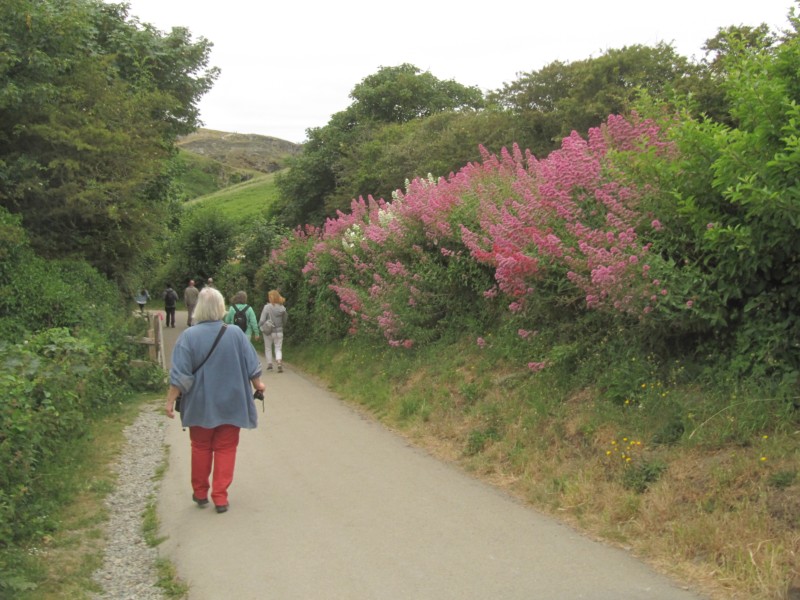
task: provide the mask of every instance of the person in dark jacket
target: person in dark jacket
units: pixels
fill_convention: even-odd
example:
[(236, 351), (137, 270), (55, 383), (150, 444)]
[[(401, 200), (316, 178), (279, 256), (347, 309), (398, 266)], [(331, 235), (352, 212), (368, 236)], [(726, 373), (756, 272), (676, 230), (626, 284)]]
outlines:
[(170, 282), (168, 283), (163, 295), (166, 317), (166, 326), (174, 328), (175, 326), (175, 318), (176, 304), (178, 299), (178, 295), (172, 287)]

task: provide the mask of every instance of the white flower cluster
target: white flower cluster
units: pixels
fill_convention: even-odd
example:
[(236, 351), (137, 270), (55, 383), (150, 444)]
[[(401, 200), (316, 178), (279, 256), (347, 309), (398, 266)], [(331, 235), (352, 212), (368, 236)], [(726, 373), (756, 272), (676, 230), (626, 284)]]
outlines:
[(364, 240), (364, 236), (360, 224), (354, 224), (346, 230), (342, 236), (342, 242), (343, 248), (347, 251), (351, 251)]

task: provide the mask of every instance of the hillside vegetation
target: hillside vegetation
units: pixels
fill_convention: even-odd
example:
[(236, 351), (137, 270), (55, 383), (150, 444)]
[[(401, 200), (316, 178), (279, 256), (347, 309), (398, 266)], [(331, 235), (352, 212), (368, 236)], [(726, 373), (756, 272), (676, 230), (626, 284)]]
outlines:
[(186, 206), (195, 210), (214, 209), (221, 210), (234, 221), (241, 224), (260, 218), (276, 199), (278, 192), (275, 182), (275, 174), (261, 174), (247, 180), (198, 197), (187, 202)]
[(264, 174), (259, 171), (239, 168), (187, 150), (179, 150), (172, 164), (174, 176), (173, 183), (177, 188), (181, 199), (189, 200), (213, 193)]
[[(549, 155), (536, 156), (514, 143), (495, 152), (479, 147), (480, 157), (449, 175), (417, 177), (387, 198), (360, 196), (318, 227), (307, 226), (273, 244), (269, 259), (256, 267), (252, 288), (258, 297), (277, 287), (287, 299), (293, 327), (286, 348), (287, 360), (302, 356), (301, 365), (324, 377), (338, 393), (358, 400), (389, 422), (477, 472), (504, 483), (527, 500), (604, 538), (635, 549), (648, 559), (704, 587), (716, 598), (784, 598), (796, 587), (800, 543), (800, 311), (800, 235), (800, 156), (797, 151), (800, 57), (796, 20), (795, 31), (775, 43), (741, 44), (736, 35), (728, 38), (734, 48), (716, 67), (716, 120), (683, 99), (640, 95), (633, 110), (608, 116), (583, 134), (573, 130)], [(412, 103), (408, 111), (385, 111), (385, 82), (408, 86), (415, 69), (388, 70), (358, 87), (357, 103), (312, 136), (306, 153), (279, 183), (282, 192), (320, 191), (306, 213), (318, 217), (333, 208), (322, 188), (341, 183), (346, 173), (369, 177), (372, 157), (385, 166), (376, 139), (419, 140), (420, 127), (407, 115), (423, 112), (420, 122), (444, 122)], [(361, 123), (363, 137), (354, 139), (352, 122)], [(331, 148), (348, 148), (331, 161)], [(460, 88), (451, 100), (460, 107)]]
[(272, 173), (285, 167), (288, 158), (298, 155), (302, 149), (300, 145), (273, 137), (254, 134), (243, 134), (219, 131), (201, 128), (177, 140), (178, 148), (212, 159), (233, 168), (266, 173)]

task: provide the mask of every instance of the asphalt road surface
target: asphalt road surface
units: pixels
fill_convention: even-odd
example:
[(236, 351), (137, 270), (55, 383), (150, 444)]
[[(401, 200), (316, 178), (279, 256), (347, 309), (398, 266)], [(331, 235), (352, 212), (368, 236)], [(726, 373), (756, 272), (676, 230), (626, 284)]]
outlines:
[[(218, 514), (210, 507), (199, 509), (191, 500), (189, 438), (177, 419), (168, 421), (169, 466), (161, 485), (158, 507), (161, 533), (167, 537), (159, 552), (174, 563), (179, 577), (190, 585), (189, 600), (572, 600), (685, 600), (702, 598), (678, 583), (658, 574), (624, 551), (593, 541), (447, 464), (438, 461), (350, 407), (291, 367), (291, 341), (287, 342), (285, 372), (264, 371), (266, 406), (256, 430), (242, 430), (228, 513)], [(177, 313), (178, 328), (166, 330), (167, 359), (175, 339), (185, 326), (186, 313)]]

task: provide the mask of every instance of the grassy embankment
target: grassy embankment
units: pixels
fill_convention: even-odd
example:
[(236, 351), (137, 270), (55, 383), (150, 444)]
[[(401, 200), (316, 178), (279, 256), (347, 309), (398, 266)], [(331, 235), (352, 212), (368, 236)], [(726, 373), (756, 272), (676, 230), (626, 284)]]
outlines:
[(500, 338), (480, 351), (471, 340), (407, 353), (350, 343), (308, 347), (289, 337), (285, 346), (287, 360), (323, 380), (342, 398), (360, 405), (419, 446), (594, 537), (625, 547), (658, 569), (687, 582), (716, 599), (783, 599), (798, 580), (800, 549), (800, 434), (796, 411), (784, 401), (771, 402), (751, 390), (741, 390), (742, 395), (677, 385), (656, 376), (646, 363), (632, 370), (641, 373), (640, 394), (628, 404), (609, 403), (597, 389), (574, 389), (569, 373), (532, 374), (523, 366), (508, 365)]
[[(88, 433), (69, 446), (68, 450), (42, 466), (42, 477), (55, 478), (60, 482), (59, 489), (64, 499), (57, 513), (48, 517), (59, 526), (56, 531), (43, 537), (38, 545), (27, 548), (27, 580), (36, 582), (37, 587), (28, 591), (17, 590), (14, 597), (20, 600), (42, 600), (87, 599), (100, 590), (92, 579), (93, 573), (102, 566), (106, 524), (108, 515), (104, 499), (113, 491), (118, 474), (114, 464), (126, 445), (124, 429), (133, 422), (146, 405), (160, 400), (161, 395), (143, 394), (134, 402), (120, 403), (117, 411), (103, 416), (93, 422)], [(159, 564), (159, 574), (168, 597), (181, 597), (170, 593), (181, 586), (173, 580), (170, 564)], [(147, 500), (142, 498), (143, 512)]]
[(263, 211), (265, 206), (277, 199), (277, 191), (274, 181), (276, 174), (260, 174), (247, 181), (242, 182), (221, 190), (204, 195), (187, 202), (187, 206), (200, 208), (201, 211), (203, 207), (212, 207), (222, 210), (234, 220), (241, 223), (257, 216)]

